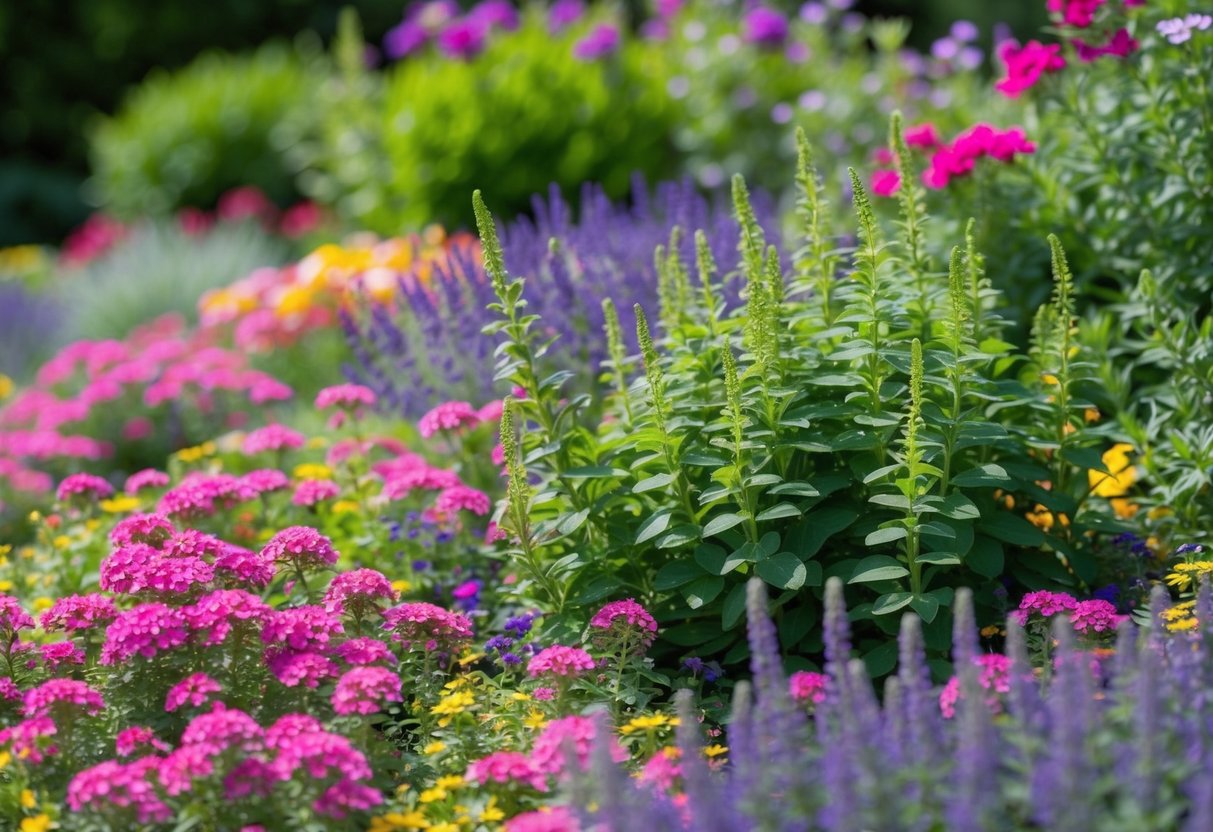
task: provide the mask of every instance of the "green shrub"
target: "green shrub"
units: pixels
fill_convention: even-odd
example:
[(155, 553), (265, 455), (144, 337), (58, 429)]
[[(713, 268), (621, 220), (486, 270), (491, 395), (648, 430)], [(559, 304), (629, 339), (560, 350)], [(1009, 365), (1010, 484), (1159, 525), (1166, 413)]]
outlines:
[[(320, 149), (307, 190), (320, 201), (335, 202), (342, 214), (376, 230), (393, 234), (405, 224), (436, 222), (457, 226), (467, 222), (466, 195), (474, 184), (490, 184), (502, 211), (516, 213), (529, 209), (531, 196), (552, 181), (570, 194), (585, 181), (601, 182), (612, 197), (624, 196), (634, 171), (652, 178), (670, 173), (673, 111), (662, 87), (665, 74), (659, 53), (627, 38), (617, 55), (587, 63), (573, 58), (572, 46), (585, 30), (582, 26), (558, 36), (550, 35), (541, 14), (533, 10), (518, 31), (493, 38), (483, 53), (465, 62), (432, 52), (406, 60), (388, 70), (376, 91), (375, 80), (345, 62), (345, 74), (328, 95), (333, 105), (322, 128), (326, 146)], [(371, 120), (374, 96), (381, 96), (381, 108)], [(351, 95), (362, 96), (363, 106), (343, 100)]]
[(315, 71), (306, 60), (282, 45), (271, 44), (246, 57), (208, 52), (179, 72), (153, 74), (132, 93), (116, 116), (99, 121), (91, 135), (92, 187), (96, 199), (111, 213), (126, 217), (165, 214), (180, 206), (213, 207), (221, 193), (240, 186), (255, 185), (281, 206), (295, 199), (293, 172), (287, 168), (284, 145), (292, 134), (285, 126), (300, 119), (310, 120), (311, 91), (316, 85)]
[[(509, 509), (498, 521), (516, 539), (513, 556), (534, 595), (576, 627), (577, 607), (612, 594), (635, 593), (661, 611), (668, 640), (695, 654), (738, 661), (746, 654), (740, 631), (747, 579), (755, 574), (777, 590), (781, 638), (789, 651), (821, 651), (820, 597), (825, 579), (837, 575), (851, 584), (853, 613), (870, 671), (882, 675), (893, 666), (899, 613), (911, 608), (923, 618), (928, 646), (937, 660), (947, 652), (951, 601), (956, 587), (971, 586), (984, 624), (1004, 619), (1007, 590), (1090, 588), (1098, 579), (1099, 532), (1121, 530), (1105, 497), (1128, 488), (1093, 488), (1104, 470), (1104, 429), (1087, 424), (1094, 375), (1073, 326), (1078, 304), (1059, 240), (1050, 237), (1055, 278), (1054, 297), (1037, 313), (1032, 348), (1025, 352), (1002, 340), (998, 293), (990, 287), (971, 232), (957, 242), (945, 267), (927, 254), (923, 195), (900, 133), (894, 135), (904, 182), (900, 231), (896, 242), (884, 241), (858, 178), (852, 173), (860, 230), (857, 247), (842, 249), (805, 141), (801, 145), (801, 247), (791, 259), (766, 246), (740, 178), (734, 182), (747, 306), (732, 315), (722, 315), (715, 269), (704, 242), (696, 265), (658, 251), (662, 305), (651, 326), (636, 308), (641, 360), (625, 359), (609, 312), (614, 373), (644, 372), (613, 395), (562, 397), (563, 373), (541, 380), (533, 370), (543, 347), (531, 331), (537, 319), (522, 308), (523, 282), (506, 276), (488, 212), (478, 211), (488, 270), (500, 299), (498, 378), (524, 390), (527, 396), (509, 406), (502, 433), (510, 474)], [(511, 434), (516, 422), (527, 426), (518, 444)]]
[(110, 252), (74, 272), (61, 275), (59, 290), (71, 315), (62, 340), (123, 338), (135, 327), (167, 313), (179, 313), (189, 320), (196, 320), (198, 299), (206, 292), (245, 277), (257, 267), (279, 265), (289, 257), (287, 243), (266, 234), (253, 221), (220, 223), (204, 235), (191, 235), (169, 222), (146, 222), (135, 227), (127, 238)]

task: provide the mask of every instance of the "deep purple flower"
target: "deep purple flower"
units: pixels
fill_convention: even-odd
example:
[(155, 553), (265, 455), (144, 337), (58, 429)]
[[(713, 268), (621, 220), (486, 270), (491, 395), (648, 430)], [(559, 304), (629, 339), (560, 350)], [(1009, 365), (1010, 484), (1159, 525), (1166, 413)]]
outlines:
[(781, 46), (788, 37), (788, 21), (785, 15), (778, 11), (762, 6), (756, 6), (744, 15), (742, 22), (742, 35), (745, 41), (762, 46)]
[(609, 24), (598, 24), (584, 37), (573, 46), (573, 56), (579, 60), (586, 61), (597, 60), (612, 54), (619, 48), (620, 37), (618, 29), (614, 26)]
[(415, 52), (424, 47), (428, 39), (428, 35), (424, 27), (412, 20), (405, 20), (388, 31), (384, 39), (384, 52), (390, 59), (399, 60)]
[(439, 50), (447, 56), (466, 60), (474, 57), (484, 50), (487, 34), (487, 27), (485, 23), (469, 16), (450, 24), (441, 31), (436, 39)]
[(553, 34), (557, 34), (580, 19), (584, 13), (585, 7), (582, 0), (556, 0), (549, 9), (548, 18), (548, 29)]
[(480, 22), (490, 29), (495, 27), (508, 31), (514, 31), (519, 25), (518, 12), (508, 0), (484, 0), (469, 12), (468, 17)]

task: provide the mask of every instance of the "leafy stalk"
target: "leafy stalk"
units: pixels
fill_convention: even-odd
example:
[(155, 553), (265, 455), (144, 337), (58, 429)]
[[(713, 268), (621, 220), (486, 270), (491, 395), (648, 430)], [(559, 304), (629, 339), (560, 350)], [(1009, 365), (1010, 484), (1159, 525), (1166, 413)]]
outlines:
[(633, 422), (633, 414), (626, 376), (624, 370), (626, 355), (618, 313), (613, 301), (609, 297), (603, 299), (602, 306), (604, 317), (604, 327), (612, 369), (612, 380), (620, 400), (623, 404), (628, 423)]

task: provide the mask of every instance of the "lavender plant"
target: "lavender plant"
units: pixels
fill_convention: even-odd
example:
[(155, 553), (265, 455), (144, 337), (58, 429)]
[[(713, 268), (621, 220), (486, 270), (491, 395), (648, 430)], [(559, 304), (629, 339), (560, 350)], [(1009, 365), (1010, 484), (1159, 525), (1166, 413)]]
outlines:
[[(615, 204), (597, 186), (584, 186), (577, 211), (553, 188), (546, 198), (534, 198), (534, 217), (521, 217), (501, 230), (510, 271), (528, 277), (527, 310), (540, 316), (542, 339), (551, 342), (540, 364), (550, 372), (581, 367), (574, 386), (588, 390), (610, 356), (601, 297), (611, 297), (620, 309), (639, 303), (654, 309), (660, 289), (651, 254), (658, 245), (669, 242), (670, 228), (688, 229), (673, 246), (682, 263), (697, 257), (690, 229), (704, 229), (710, 237), (707, 253), (727, 276), (738, 262), (729, 242), (736, 236), (736, 226), (728, 211), (700, 195), (689, 182), (662, 184), (651, 190), (637, 179), (629, 206)], [(388, 409), (409, 416), (420, 415), (438, 402), (453, 399), (484, 401), (495, 395), (491, 369), (494, 343), (480, 332), (495, 316), (486, 308), (496, 298), (485, 268), (466, 252), (459, 252), (426, 284), (412, 283), (401, 286), (401, 301), (395, 311), (373, 303), (346, 315), (344, 323), (356, 363), (346, 368), (348, 376), (373, 388)], [(736, 305), (739, 289), (736, 282), (724, 281), (712, 301)], [(775, 215), (773, 202), (762, 196), (754, 201), (763, 223), (771, 223)], [(618, 342), (624, 350), (635, 350), (635, 337), (621, 335)]]
[[(791, 699), (764, 583), (755, 579), (746, 587), (753, 682), (739, 683), (728, 732), (729, 766), (713, 774), (705, 764), (697, 710), (688, 691), (679, 696), (680, 782), (671, 793), (635, 782), (599, 753), (592, 778), (579, 781), (572, 794), (585, 828), (685, 829), (700, 832), (735, 829), (784, 830), (946, 829), (967, 832), (1043, 829), (1171, 830), (1193, 832), (1208, 828), (1213, 794), (1206, 775), (1213, 703), (1202, 692), (1213, 678), (1213, 628), (1205, 621), (1196, 632), (1168, 636), (1160, 622), (1147, 631), (1125, 622), (1112, 657), (1082, 651), (1074, 642), (1073, 629), (1063, 616), (1054, 623), (1058, 651), (1043, 677), (1034, 673), (1023, 652), (1023, 632), (1014, 618), (1007, 622), (1007, 655), (979, 652), (971, 595), (964, 589), (957, 594), (954, 639), (958, 676), (941, 692), (929, 686), (918, 618), (910, 613), (903, 620), (900, 639), (901, 665), (879, 701), (862, 663), (852, 659), (840, 579), (827, 584), (825, 617), (832, 633), (825, 694), (810, 717)], [(1205, 585), (1198, 604), (1213, 613), (1213, 595)], [(1161, 588), (1153, 600), (1156, 614), (1167, 604)]]

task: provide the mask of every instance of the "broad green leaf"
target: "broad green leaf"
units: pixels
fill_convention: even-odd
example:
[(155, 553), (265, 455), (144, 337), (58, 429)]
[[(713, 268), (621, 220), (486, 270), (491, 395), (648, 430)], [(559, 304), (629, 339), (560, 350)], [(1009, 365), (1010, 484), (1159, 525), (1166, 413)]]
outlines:
[(938, 600), (930, 595), (920, 595), (911, 599), (910, 605), (913, 610), (919, 615), (923, 622), (928, 624), (934, 621), (939, 609), (940, 604)]
[(693, 524), (680, 524), (658, 538), (656, 542), (657, 549), (670, 549), (692, 543), (700, 539), (700, 527)]
[(711, 544), (702, 544), (695, 549), (694, 556), (695, 562), (704, 570), (713, 575), (724, 575), (730, 573), (748, 560), (743, 556), (739, 556), (739, 552), (729, 553), (721, 547)]
[(902, 609), (913, 601), (914, 597), (912, 593), (906, 592), (896, 592), (880, 596), (873, 605), (872, 610), (872, 615), (883, 615), (892, 613)]
[(867, 474), (862, 481), (865, 484), (869, 484), (875, 481), (883, 478), (903, 467), (900, 463), (896, 463), (877, 468)]
[(902, 526), (898, 525), (876, 530), (865, 537), (865, 545), (870, 546), (876, 546), (904, 539), (908, 536), (908, 531)]
[(1028, 547), (1036, 547), (1044, 543), (1045, 537), (1044, 533), (1025, 519), (1004, 511), (1000, 511), (983, 518), (978, 528), (983, 533), (989, 536), (1005, 542)]
[(1002, 572), (1004, 567), (1004, 555), (1002, 545), (998, 542), (982, 535), (978, 535), (964, 559), (964, 564), (978, 574), (990, 578), (998, 577)]
[(1012, 481), (1005, 468), (992, 462), (963, 472), (952, 479), (952, 485), (959, 487), (1002, 487), (1007, 485)]
[(763, 511), (756, 516), (756, 521), (761, 522), (790, 517), (801, 516), (801, 511), (794, 504), (784, 502), (776, 505)]
[(910, 507), (910, 500), (906, 497), (902, 495), (892, 494), (878, 494), (869, 498), (869, 503), (885, 506), (891, 508), (902, 510), (908, 510)]
[(671, 522), (672, 510), (667, 508), (659, 510), (639, 525), (637, 532), (636, 544), (641, 544), (655, 537), (665, 531)]
[(594, 466), (584, 466), (572, 468), (565, 471), (561, 474), (564, 478), (571, 479), (605, 478), (614, 476), (618, 473), (610, 466), (596, 465)]
[(732, 528), (740, 523), (744, 522), (744, 515), (737, 513), (725, 513), (727, 514), (718, 515), (709, 521), (703, 528), (703, 537), (710, 537)]
[(664, 472), (648, 477), (636, 483), (632, 488), (632, 493), (641, 493), (656, 489), (664, 488), (674, 481), (675, 477), (674, 473)]
[(770, 489), (767, 493), (774, 495), (784, 495), (810, 497), (814, 497), (819, 495), (817, 489), (807, 482), (785, 482)]
[(784, 546), (806, 560), (814, 556), (831, 536), (849, 527), (859, 516), (859, 511), (850, 508), (838, 507), (830, 507), (812, 511), (788, 533)]
[(862, 658), (869, 675), (875, 678), (880, 678), (890, 673), (895, 668), (898, 658), (898, 646), (895, 639), (890, 639), (869, 651)]
[(805, 583), (807, 576), (807, 571), (804, 564), (793, 554), (789, 552), (781, 552), (758, 563), (755, 569), (757, 575), (770, 585), (783, 589), (794, 590), (801, 588)]
[(957, 565), (961, 563), (960, 559), (953, 553), (939, 552), (920, 553), (916, 558), (916, 562), (937, 565)]
[(744, 583), (739, 583), (731, 589), (723, 604), (721, 619), (721, 627), (725, 630), (730, 630), (739, 622), (745, 611), (746, 592)]
[(559, 534), (567, 536), (571, 534), (582, 526), (588, 518), (590, 510), (586, 508), (567, 516), (561, 520), (555, 529)]
[(899, 561), (892, 557), (884, 555), (873, 555), (865, 558), (858, 563), (848, 583), (860, 583), (899, 579), (910, 574), (908, 569)]
[(676, 560), (665, 564), (657, 573), (654, 579), (654, 588), (659, 591), (667, 591), (684, 585), (696, 579), (704, 576), (704, 570), (699, 564), (690, 560)]
[(714, 576), (705, 576), (682, 588), (681, 592), (688, 605), (692, 609), (698, 609), (716, 598), (724, 588), (725, 582), (722, 578)]
[(921, 534), (951, 540), (955, 539), (956, 535), (953, 529), (941, 523), (932, 522), (919, 525), (919, 530)]

